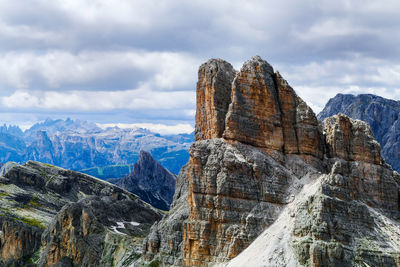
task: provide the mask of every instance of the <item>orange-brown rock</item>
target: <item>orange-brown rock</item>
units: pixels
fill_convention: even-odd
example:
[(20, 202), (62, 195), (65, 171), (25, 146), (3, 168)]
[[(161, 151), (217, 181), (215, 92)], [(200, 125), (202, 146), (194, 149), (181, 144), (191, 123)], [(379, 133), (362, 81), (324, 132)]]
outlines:
[(235, 72), (231, 64), (221, 59), (212, 59), (200, 66), (198, 74), (197, 93), (197, 106), (196, 117), (195, 140), (201, 140), (221, 137), (225, 127), (225, 119), (229, 104), (230, 104), (231, 87)]
[(284, 146), (284, 154), (292, 154), (311, 155), (321, 159), (324, 151), (323, 148), (323, 140), (320, 127), (319, 122), (311, 108), (299, 97), (297, 96), (295, 92), (287, 82), (280, 74), (278, 71), (274, 75), (277, 88), (279, 104), (282, 115), (282, 119)]
[(30, 257), (40, 248), (40, 244), (41, 236), (43, 229), (28, 225), (24, 223), (14, 220), (5, 220), (2, 224), (0, 239), (0, 264), (3, 263), (5, 267), (12, 263), (18, 265), (21, 260), (25, 257)]
[[(213, 114), (214, 102), (205, 96), (204, 90), (197, 90), (198, 111), (196, 121), (197, 138), (190, 150), (190, 158), (180, 178), (186, 179), (188, 186), (186, 193), (178, 192), (183, 197), (174, 202), (183, 209), (172, 209), (168, 216), (156, 225), (146, 243), (146, 253), (144, 259), (149, 261), (154, 259), (168, 265), (205, 266), (216, 263), (226, 262), (237, 256), (257, 238), (266, 229), (273, 228), (270, 236), (266, 236), (267, 256), (260, 257), (255, 264), (247, 266), (259, 266), (268, 261), (267, 266), (343, 266), (354, 266), (354, 262), (361, 257), (374, 266), (392, 266), (379, 264), (383, 262), (392, 263), (397, 256), (383, 261), (373, 249), (367, 248), (360, 254), (357, 250), (363, 243), (362, 237), (373, 241), (374, 223), (368, 209), (378, 209), (393, 219), (399, 217), (399, 175), (381, 161), (379, 148), (368, 126), (364, 123), (340, 116), (325, 120), (325, 136), (322, 130), (322, 126), (311, 109), (294, 91), (278, 72), (274, 73), (272, 67), (259, 57), (254, 57), (244, 65), (234, 78), (232, 85), (232, 94), (220, 103), (231, 101), (226, 115), (224, 128)], [(226, 86), (222, 91), (215, 82), (213, 87), (209, 86), (208, 92), (227, 91)], [(274, 238), (277, 233), (285, 240), (276, 240), (270, 245), (267, 240)], [(378, 251), (385, 251), (387, 244), (377, 242)], [(183, 198), (188, 202), (189, 210), (184, 209)], [(233, 266), (245, 266), (246, 259)], [(203, 80), (198, 84), (213, 84)], [(396, 247), (387, 251), (396, 253)], [(378, 237), (385, 240), (384, 232)], [(199, 79), (205, 79), (206, 75), (199, 75)], [(256, 251), (264, 252), (258, 246)], [(342, 221), (347, 229), (342, 228)], [(353, 233), (360, 228), (360, 233)]]
[(341, 114), (325, 119), (324, 124), (324, 130), (326, 134), (326, 140), (328, 149), (329, 157), (335, 157), (343, 159), (347, 161), (360, 161), (377, 164), (381, 164), (382, 161), (379, 143), (375, 139), (371, 129), (368, 124), (362, 121), (352, 119), (343, 114)]
[(225, 129), (223, 137), (229, 140), (237, 141), (255, 146), (270, 152), (276, 151), (286, 154), (299, 154), (310, 155), (321, 159), (323, 155), (323, 149), (322, 134), (319, 127), (319, 123), (313, 111), (306, 104), (302, 99), (298, 97), (294, 91), (278, 72), (274, 73), (273, 69), (268, 63), (257, 56), (246, 62), (234, 80), (232, 90), (232, 101), (227, 116)]
[(273, 68), (265, 61), (258, 57), (254, 57), (245, 63), (235, 78), (232, 87), (232, 101), (226, 119), (225, 131), (223, 137), (227, 139), (236, 141), (262, 148), (279, 151), (283, 151), (284, 142), (281, 115), (277, 92), (273, 76), (274, 75)]

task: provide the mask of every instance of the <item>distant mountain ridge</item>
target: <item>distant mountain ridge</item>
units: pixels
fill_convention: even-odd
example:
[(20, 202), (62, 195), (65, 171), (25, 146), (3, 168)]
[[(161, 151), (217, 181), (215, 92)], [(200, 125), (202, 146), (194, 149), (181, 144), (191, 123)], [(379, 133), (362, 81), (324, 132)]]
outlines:
[(391, 165), (393, 169), (400, 171), (400, 101), (396, 101), (371, 94), (361, 94), (356, 96), (349, 94), (337, 94), (335, 97), (330, 99), (322, 111), (318, 115), (318, 119), (323, 120), (328, 117), (341, 113), (345, 114), (352, 118), (362, 120), (369, 123), (377, 140), (381, 145), (382, 155), (385, 160)]
[(156, 160), (160, 162), (162, 166), (174, 173), (178, 173), (181, 168), (187, 161), (189, 157), (188, 150), (194, 138), (194, 134), (161, 135), (142, 128), (124, 129), (113, 127), (103, 129), (93, 123), (77, 120), (68, 119), (64, 120), (48, 120), (34, 125), (24, 132), (17, 126), (0, 126), (0, 162), (14, 161), (21, 163), (31, 160), (47, 163), (73, 170), (81, 170), (96, 167), (103, 167), (113, 165), (128, 165), (133, 164), (137, 161), (140, 150), (149, 151)]

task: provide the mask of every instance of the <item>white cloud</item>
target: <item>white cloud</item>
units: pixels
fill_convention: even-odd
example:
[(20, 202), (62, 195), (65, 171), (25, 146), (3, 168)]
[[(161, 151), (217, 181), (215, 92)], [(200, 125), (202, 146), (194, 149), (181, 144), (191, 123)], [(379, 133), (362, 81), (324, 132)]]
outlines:
[(9, 96), (0, 97), (0, 102), (4, 107), (16, 109), (26, 109), (62, 110), (81, 111), (101, 111), (122, 109), (133, 110), (146, 110), (150, 109), (165, 110), (188, 108), (194, 106), (195, 96), (195, 91), (180, 91), (156, 92), (144, 87), (139, 89), (122, 91), (69, 91), (65, 92), (47, 91), (39, 91), (35, 92), (23, 91), (17, 91)]
[(96, 124), (103, 129), (110, 127), (117, 127), (123, 129), (129, 129), (144, 128), (156, 133), (164, 134), (168, 135), (169, 134), (175, 134), (186, 133), (188, 134), (194, 131), (194, 127), (192, 125), (188, 124), (164, 125), (166, 124), (143, 123), (139, 123), (129, 124), (120, 123), (100, 124)]
[[(131, 83), (145, 84), (159, 90), (184, 88), (188, 90), (194, 87), (197, 66), (200, 61), (189, 54), (168, 52), (124, 51), (116, 52), (112, 51), (92, 52), (83, 52), (76, 54), (69, 52), (56, 50), (40, 54), (29, 52), (18, 53), (10, 52), (0, 56), (0, 82), (7, 86), (22, 89), (33, 89), (39, 85), (43, 85), (41, 89), (62, 90), (69, 87), (93, 88), (101, 91), (101, 82), (108, 82), (110, 87), (106, 90), (126, 89), (130, 88), (112, 88), (113, 81), (116, 87), (121, 82), (117, 79), (126, 79), (125, 85), (127, 86)], [(128, 77), (130, 72), (132, 77)]]
[(220, 57), (232, 62), (238, 70), (243, 62), (257, 53), (268, 60), (274, 67), (278, 66), (283, 75), (299, 94), (318, 112), (330, 97), (337, 93), (353, 92), (358, 93), (373, 92), (386, 97), (399, 99), (398, 86), (400, 82), (400, 54), (398, 29), (400, 1), (390, 0), (383, 3), (371, 0), (305, 1), (286, 0), (274, 2), (258, 0), (243, 1), (235, 0), (212, 1), (156, 0), (145, 1), (123, 0), (92, 0), (50, 1), (40, 0), (0, 1), (0, 101), (5, 107), (29, 112), (30, 108), (46, 112), (76, 110), (84, 112), (119, 110), (124, 111), (141, 110), (152, 111), (151, 118), (165, 115), (165, 110), (178, 110), (185, 116), (194, 115), (194, 89), (196, 85), (198, 66), (211, 57)]

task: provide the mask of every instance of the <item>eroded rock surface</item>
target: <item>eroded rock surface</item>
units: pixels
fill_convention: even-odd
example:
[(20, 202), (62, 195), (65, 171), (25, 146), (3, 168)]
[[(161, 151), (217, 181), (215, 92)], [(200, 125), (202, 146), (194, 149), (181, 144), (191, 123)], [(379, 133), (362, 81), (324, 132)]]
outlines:
[[(399, 203), (399, 175), (381, 159), (380, 148), (367, 124), (341, 115), (326, 120), (324, 130), (311, 109), (296, 94), (278, 72), (274, 72), (270, 65), (259, 57), (253, 57), (234, 76), (229, 97), (227, 93), (228, 78), (220, 88), (203, 74), (212, 60), (202, 65), (199, 72), (200, 84), (214, 84), (212, 94), (227, 97), (219, 103), (230, 102), (223, 127), (220, 119), (213, 119), (213, 103), (203, 103), (211, 99), (203, 96), (205, 90), (198, 90), (196, 121), (197, 137), (191, 148), (189, 161), (179, 178), (187, 180), (188, 188), (177, 201), (180, 210), (172, 209), (166, 218), (153, 227), (145, 243), (145, 261), (155, 260), (168, 264), (191, 266), (205, 266), (217, 263), (225, 263), (232, 259), (231, 266), (260, 266), (267, 263), (271, 266), (352, 266), (365, 263), (371, 266), (392, 266), (399, 263), (400, 239)], [(218, 114), (223, 115), (226, 109), (219, 109)], [(364, 246), (370, 241), (373, 246)]]
[[(0, 223), (2, 227), (0, 235), (0, 262), (9, 266), (110, 266), (135, 261), (141, 254), (142, 240), (147, 234), (152, 224), (161, 218), (161, 212), (141, 200), (135, 195), (116, 186), (90, 176), (56, 167), (51, 165), (31, 161), (23, 165), (14, 164), (5, 164), (0, 179)], [(41, 263), (38, 262), (41, 257)]]
[(225, 120), (230, 102), (232, 81), (233, 81), (235, 75), (235, 71), (230, 63), (220, 59), (212, 59), (200, 66), (198, 74), (197, 93), (197, 108), (196, 117), (195, 140), (201, 140), (221, 137), (225, 129)]
[(285, 154), (301, 154), (310, 155), (321, 158), (323, 154), (323, 149), (322, 142), (318, 120), (312, 110), (298, 97), (294, 91), (278, 72), (274, 73), (273, 68), (265, 61), (258, 57), (254, 57), (245, 63), (240, 71), (236, 76), (232, 88), (232, 99), (226, 119), (226, 129), (224, 133), (224, 139), (233, 140), (252, 145), (259, 148), (264, 149), (272, 155), (276, 152), (281, 152)]
[(28, 225), (20, 221), (8, 219), (4, 219), (2, 223), (1, 233), (0, 240), (0, 266), (21, 266), (27, 263), (31, 258), (35, 257), (35, 253), (37, 254), (40, 247), (40, 242), (41, 236), (43, 229), (39, 227)]
[(367, 122), (371, 127), (377, 141), (381, 144), (382, 156), (386, 162), (390, 164), (395, 171), (400, 171), (400, 115), (400, 101), (396, 101), (391, 99), (387, 99), (376, 95), (368, 94), (353, 95), (349, 94), (337, 94), (334, 98), (330, 99), (322, 111), (317, 115), (321, 120), (337, 114), (342, 113), (354, 119), (358, 119)]
[(339, 115), (327, 118), (324, 122), (324, 128), (326, 135), (326, 140), (328, 149), (329, 157), (335, 157), (343, 159), (347, 161), (361, 161), (370, 163), (381, 164), (382, 162), (379, 143), (376, 140), (369, 126), (365, 122), (358, 120), (354, 120), (340, 113)]
[[(142, 239), (137, 237), (145, 235), (148, 231), (153, 222), (160, 219), (159, 214), (152, 210), (144, 207), (144, 203), (140, 201), (127, 198), (123, 200), (116, 200), (111, 197), (90, 197), (75, 203), (68, 204), (58, 213), (56, 217), (45, 231), (42, 240), (42, 255), (39, 266), (55, 266), (60, 260), (68, 258), (72, 262), (73, 266), (115, 266), (125, 258), (118, 257), (121, 256), (126, 258), (130, 255), (118, 255), (115, 250), (119, 249), (119, 242), (130, 241), (140, 248)], [(118, 242), (110, 243), (111, 236), (120, 240)], [(131, 237), (124, 241), (125, 237)]]

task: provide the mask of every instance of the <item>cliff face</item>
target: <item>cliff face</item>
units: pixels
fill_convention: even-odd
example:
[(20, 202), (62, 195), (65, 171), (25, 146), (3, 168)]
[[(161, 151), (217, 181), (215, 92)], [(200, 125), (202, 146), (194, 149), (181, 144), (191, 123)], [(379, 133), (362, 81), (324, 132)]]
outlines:
[[(211, 263), (228, 262), (248, 247), (238, 258), (238, 266), (251, 261), (251, 257), (259, 261), (253, 266), (268, 263), (272, 266), (326, 266), (339, 263), (343, 266), (352, 266), (360, 259), (374, 267), (386, 262), (398, 262), (400, 239), (393, 241), (388, 237), (390, 232), (398, 233), (399, 191), (398, 174), (382, 161), (380, 148), (367, 124), (341, 115), (326, 120), (324, 130), (312, 110), (296, 94), (279, 73), (275, 73), (270, 65), (259, 57), (254, 57), (243, 65), (239, 72), (231, 71), (230, 65), (222, 60), (211, 60), (200, 67), (197, 91), (196, 142), (191, 146), (189, 163), (182, 170), (179, 178), (188, 184), (187, 190), (176, 192), (170, 213), (152, 229), (144, 244), (146, 252), (144, 260), (149, 261), (154, 259), (169, 264), (192, 266), (205, 266)], [(274, 232), (269, 237), (283, 235), (284, 240), (254, 248), (252, 242), (265, 231)], [(364, 240), (373, 241), (374, 237), (381, 238), (371, 247), (362, 247)], [(377, 226), (373, 223), (392, 221), (394, 224)], [(231, 94), (226, 93), (231, 80)], [(215, 99), (221, 105), (216, 108)], [(382, 231), (375, 235), (370, 231)], [(225, 120), (219, 118), (225, 114)], [(386, 255), (383, 261), (381, 255)]]
[(344, 94), (337, 94), (334, 98), (330, 99), (324, 108), (318, 116), (322, 120), (330, 116), (342, 113), (354, 119), (363, 120), (369, 124), (377, 140), (381, 144), (382, 156), (395, 170), (400, 171), (400, 140), (399, 136), (400, 130), (400, 122), (399, 118), (400, 110), (400, 102), (395, 100), (387, 99), (375, 95), (367, 94), (356, 95)]
[[(116, 266), (126, 259), (139, 248), (142, 240), (140, 236), (146, 234), (151, 225), (155, 220), (159, 219), (158, 215), (149, 209), (145, 209), (137, 202), (130, 199), (116, 200), (110, 197), (90, 197), (75, 203), (68, 204), (61, 210), (43, 233), (42, 242), (42, 252), (39, 266), (54, 266), (61, 261), (69, 261), (75, 266)], [(126, 250), (122, 249), (121, 245), (127, 247)], [(128, 247), (134, 251), (128, 251)]]
[(161, 213), (142, 201), (135, 195), (111, 184), (87, 175), (67, 170), (46, 164), (31, 161), (23, 165), (12, 163), (5, 164), (0, 171), (0, 266), (60, 266), (102, 266), (111, 266), (119, 262), (135, 260), (139, 255), (143, 238), (148, 232), (152, 224), (161, 218)]
[(137, 163), (134, 164), (132, 172), (116, 182), (115, 184), (139, 196), (143, 200), (155, 207), (164, 210), (168, 210), (172, 201), (174, 192), (176, 176), (161, 166), (158, 162), (154, 160), (150, 153), (141, 150)]
[(235, 71), (230, 63), (219, 59), (212, 59), (200, 66), (198, 74), (197, 93), (197, 110), (196, 117), (195, 140), (199, 140), (215, 138), (222, 136), (225, 128), (225, 119), (231, 99), (231, 85), (235, 75)]
[[(388, 165), (382, 163), (378, 146), (368, 125), (364, 122), (350, 119), (344, 115), (338, 115), (325, 120), (325, 131), (330, 157), (326, 159), (328, 166), (327, 173), (314, 175), (308, 178), (300, 180), (302, 187), (291, 202), (286, 205), (273, 224), (264, 230), (254, 242), (237, 257), (230, 261), (226, 266), (259, 266), (263, 265), (272, 266), (400, 266), (399, 174), (391, 169)], [(365, 144), (362, 149), (358, 144)]]

